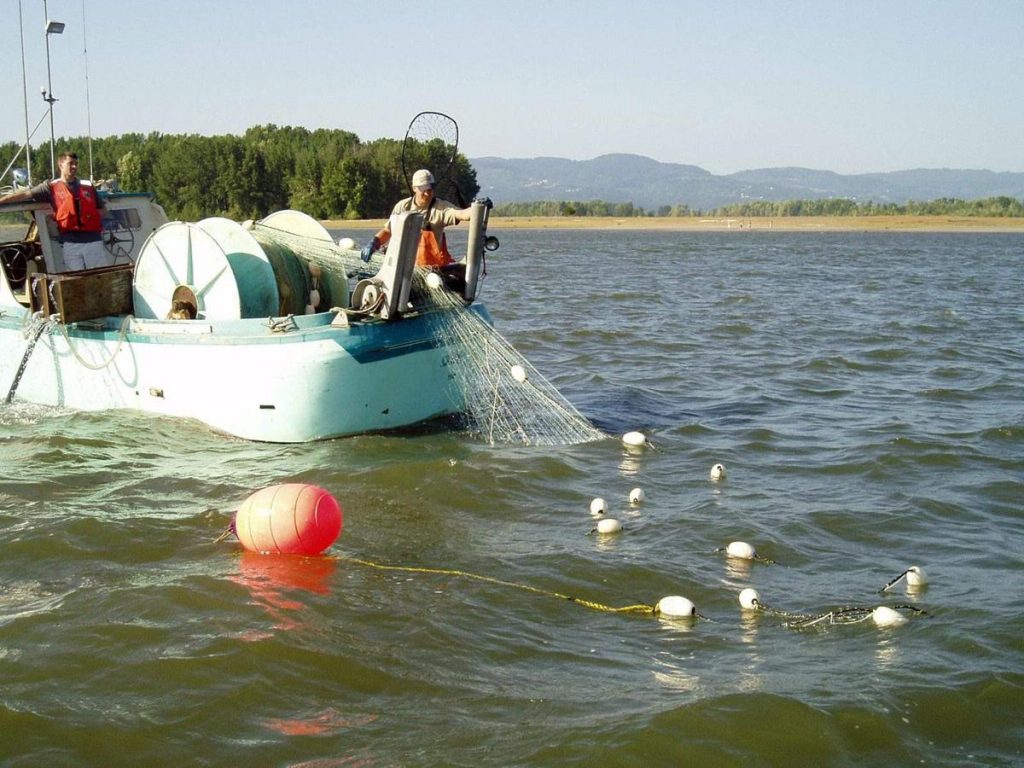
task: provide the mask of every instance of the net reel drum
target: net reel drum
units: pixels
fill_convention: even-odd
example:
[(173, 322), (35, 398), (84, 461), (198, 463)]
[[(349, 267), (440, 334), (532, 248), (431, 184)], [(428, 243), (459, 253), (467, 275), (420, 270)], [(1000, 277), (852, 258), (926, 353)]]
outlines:
[(157, 229), (144, 243), (137, 260), (133, 287), (136, 317), (152, 319), (185, 319), (179, 312), (187, 307), (189, 319), (222, 320), (302, 314), (319, 306), (346, 306), (348, 302), (348, 284), (343, 270), (334, 265), (320, 265), (283, 242), (288, 237), (301, 244), (296, 238), (331, 241), (331, 235), (314, 219), (298, 211), (281, 211), (254, 224), (242, 225), (225, 218), (211, 217), (197, 223), (171, 222)]

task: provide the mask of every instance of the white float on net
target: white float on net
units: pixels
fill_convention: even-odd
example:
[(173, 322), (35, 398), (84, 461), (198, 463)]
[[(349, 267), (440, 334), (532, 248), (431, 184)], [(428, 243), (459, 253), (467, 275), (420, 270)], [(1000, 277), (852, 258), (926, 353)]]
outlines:
[(906, 580), (908, 587), (922, 587), (927, 585), (928, 581), (927, 577), (923, 569), (915, 565), (909, 567), (906, 572)]
[(741, 606), (744, 610), (758, 610), (760, 607), (760, 599), (759, 594), (754, 588), (744, 588), (739, 594), (738, 599)]
[(622, 437), (622, 444), (628, 449), (636, 451), (643, 450), (648, 444), (646, 436), (642, 432), (636, 431), (632, 431), (625, 433)]
[(756, 559), (756, 552), (753, 546), (743, 541), (733, 541), (725, 548), (726, 554), (730, 557), (748, 560), (752, 560)]
[(875, 624), (880, 627), (890, 627), (902, 625), (907, 622), (907, 618), (903, 615), (894, 609), (886, 606), (879, 606), (873, 610), (871, 617)]
[(697, 614), (695, 604), (690, 600), (684, 597), (676, 595), (662, 597), (655, 606), (655, 613), (666, 618), (695, 618)]

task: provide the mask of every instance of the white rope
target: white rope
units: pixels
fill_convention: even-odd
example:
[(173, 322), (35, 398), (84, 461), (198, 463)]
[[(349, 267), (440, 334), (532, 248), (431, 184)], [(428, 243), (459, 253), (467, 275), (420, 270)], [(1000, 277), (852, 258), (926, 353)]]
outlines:
[(103, 363), (99, 364), (90, 363), (81, 357), (71, 340), (65, 324), (60, 323), (56, 323), (60, 329), (69, 349), (77, 361), (85, 368), (96, 371), (104, 369), (110, 365), (119, 352), (127, 336), (127, 330), (133, 317), (132, 315), (127, 315), (123, 320), (120, 327), (118, 341), (114, 350), (108, 358)]

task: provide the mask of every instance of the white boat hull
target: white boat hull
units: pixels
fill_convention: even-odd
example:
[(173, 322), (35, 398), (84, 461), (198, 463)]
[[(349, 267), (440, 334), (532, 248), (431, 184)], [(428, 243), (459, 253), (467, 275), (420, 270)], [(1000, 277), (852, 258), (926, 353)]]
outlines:
[[(400, 428), (464, 410), (462, 396), (449, 367), (449, 354), (437, 331), (437, 312), (403, 318), (401, 322), (373, 322), (344, 327), (331, 326), (332, 312), (295, 318), (287, 330), (273, 331), (267, 319), (217, 322), (106, 319), (107, 328), (94, 331), (51, 323), (42, 332), (17, 383), (16, 398), (31, 402), (80, 410), (131, 409), (157, 414), (196, 419), (219, 431), (250, 440), (291, 443)], [(25, 318), (6, 313), (0, 321), (0, 392), (9, 393), (30, 342)]]

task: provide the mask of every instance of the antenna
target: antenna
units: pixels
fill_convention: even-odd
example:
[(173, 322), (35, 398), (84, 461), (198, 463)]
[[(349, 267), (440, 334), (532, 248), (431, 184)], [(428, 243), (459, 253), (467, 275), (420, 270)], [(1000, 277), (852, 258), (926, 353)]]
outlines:
[(27, 75), (25, 59), (24, 35), (22, 5), (21, 0), (19, 0), (19, 29), (21, 45), (22, 72), (23, 74), (23, 99), (26, 137), (26, 160), (29, 186), (32, 186), (31, 161), (31, 154), (29, 126), (28, 101), (27, 92)]
[(89, 87), (88, 53), (87, 49), (86, 30), (85, 0), (82, 0), (83, 42), (83, 54), (85, 65), (85, 88), (87, 108), (87, 123), (89, 166), (89, 177), (90, 181), (95, 181), (93, 166), (92, 137), (91, 122), (91, 109)]

